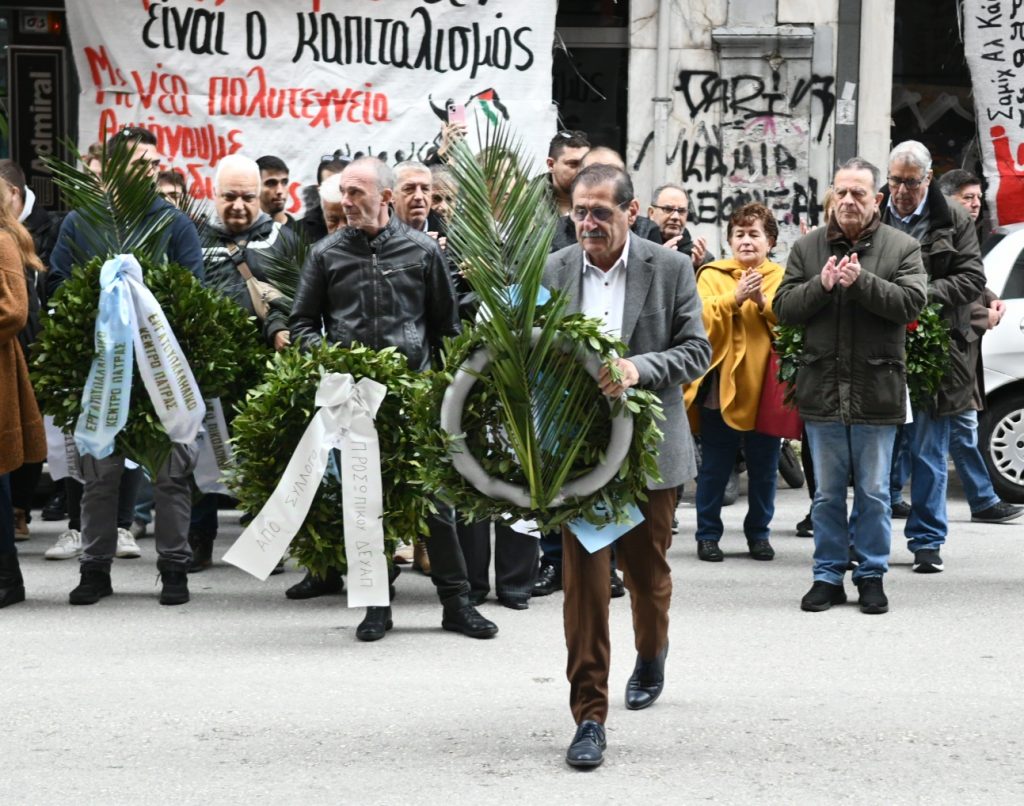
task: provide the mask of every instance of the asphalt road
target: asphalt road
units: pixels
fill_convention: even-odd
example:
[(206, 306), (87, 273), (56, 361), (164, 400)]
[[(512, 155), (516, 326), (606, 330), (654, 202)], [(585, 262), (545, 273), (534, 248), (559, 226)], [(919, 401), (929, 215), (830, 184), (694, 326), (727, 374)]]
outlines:
[[(798, 610), (799, 597), (809, 588), (812, 541), (794, 537), (792, 527), (808, 510), (805, 491), (782, 489), (778, 495), (774, 563), (757, 563), (744, 555), (742, 502), (726, 510), (725, 563), (711, 565), (695, 559), (692, 502), (680, 506), (682, 530), (670, 552), (675, 582), (666, 692), (652, 709), (627, 713), (621, 695), (634, 660), (627, 598), (613, 601), (612, 701), (605, 766), (589, 773), (570, 770), (562, 759), (574, 729), (567, 705), (560, 594), (533, 600), (529, 611), (512, 612), (489, 600), (481, 609), (501, 626), (498, 637), (482, 642), (440, 630), (441, 611), (428, 578), (406, 571), (398, 580), (394, 630), (380, 643), (362, 644), (353, 635), (362, 611), (346, 609), (341, 596), (291, 603), (282, 592), (301, 577), (296, 569), (262, 583), (223, 563), (191, 578), (192, 602), (182, 607), (159, 607), (153, 541), (144, 538), (142, 559), (115, 562), (113, 596), (89, 607), (69, 607), (66, 594), (77, 582), (77, 562), (42, 559), (61, 525), (34, 521), (32, 540), (19, 544), (29, 600), (0, 612), (0, 760), (0, 804), (374, 804), (781, 803), (1024, 803), (1023, 586), (1024, 525), (972, 525), (965, 502), (954, 494), (945, 574), (913, 575), (899, 524), (887, 586), (892, 612), (882, 616), (863, 616), (854, 603), (815, 615)], [(239, 532), (236, 513), (223, 513), (217, 559)]]

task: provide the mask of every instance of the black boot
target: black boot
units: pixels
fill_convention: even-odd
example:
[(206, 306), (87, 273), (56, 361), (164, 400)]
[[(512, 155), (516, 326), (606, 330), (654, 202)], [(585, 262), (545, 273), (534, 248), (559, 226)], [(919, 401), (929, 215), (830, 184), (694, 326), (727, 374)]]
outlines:
[(366, 608), (366, 614), (363, 620), (357, 627), (356, 638), (362, 641), (375, 641), (384, 637), (387, 630), (392, 629), (393, 625), (391, 607), (370, 606)]
[(287, 598), (294, 600), (304, 600), (332, 594), (340, 594), (345, 590), (341, 575), (337, 569), (329, 568), (324, 577), (320, 577), (309, 571), (302, 580), (286, 590), (285, 594)]
[(190, 533), (188, 540), (193, 553), (193, 557), (191, 563), (187, 569), (188, 573), (195, 573), (200, 572), (212, 565), (212, 553), (215, 536), (202, 535), (197, 533)]
[(0, 608), (13, 604), (24, 601), (25, 595), (24, 585), (17, 554), (13, 552), (9, 554), (0, 554)]
[(73, 605), (89, 605), (97, 603), (99, 599), (112, 594), (112, 590), (109, 569), (105, 570), (96, 567), (85, 566), (81, 568), (80, 584), (69, 593), (69, 603)]
[(157, 564), (162, 584), (162, 588), (159, 599), (161, 605), (178, 605), (186, 603), (190, 600), (187, 572), (188, 568), (186, 564), (160, 559)]

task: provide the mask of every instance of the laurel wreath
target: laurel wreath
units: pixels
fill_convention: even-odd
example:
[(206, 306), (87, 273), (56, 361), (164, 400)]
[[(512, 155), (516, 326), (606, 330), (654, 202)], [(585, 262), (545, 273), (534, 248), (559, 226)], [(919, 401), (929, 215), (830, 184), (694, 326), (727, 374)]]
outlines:
[[(368, 377), (388, 387), (375, 419), (380, 445), (384, 511), (383, 520), (386, 555), (390, 558), (400, 541), (427, 534), (427, 517), (433, 508), (423, 486), (422, 458), (417, 447), (423, 429), (414, 424), (425, 415), (414, 412), (425, 382), (422, 376), (411, 371), (404, 356), (391, 347), (377, 352), (355, 343), (349, 348), (324, 343), (301, 353), (297, 347), (274, 355), (263, 381), (249, 392), (233, 423), (234, 468), (228, 474), (228, 483), (243, 509), (254, 514), (269, 500), (316, 409), (315, 396), (322, 377), (331, 372), (351, 374), (356, 381)], [(346, 570), (341, 486), (329, 470), (324, 476), (303, 525), (291, 543), (290, 552), (302, 566), (322, 577), (329, 569)]]

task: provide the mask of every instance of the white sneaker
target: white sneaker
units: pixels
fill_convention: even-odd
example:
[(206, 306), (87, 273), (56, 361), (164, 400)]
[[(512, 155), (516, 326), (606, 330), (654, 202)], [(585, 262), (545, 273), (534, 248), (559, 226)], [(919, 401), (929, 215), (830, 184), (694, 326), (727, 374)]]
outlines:
[(82, 550), (81, 534), (78, 530), (68, 529), (59, 536), (55, 544), (44, 552), (44, 558), (52, 560), (60, 560), (73, 558), (81, 554)]
[(118, 528), (117, 547), (115, 553), (115, 557), (120, 558), (137, 558), (141, 557), (141, 551), (131, 533), (126, 529)]

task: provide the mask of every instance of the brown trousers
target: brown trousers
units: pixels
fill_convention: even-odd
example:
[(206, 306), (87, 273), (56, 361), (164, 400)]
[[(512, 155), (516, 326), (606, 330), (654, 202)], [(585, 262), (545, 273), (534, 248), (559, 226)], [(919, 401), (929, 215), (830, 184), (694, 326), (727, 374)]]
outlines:
[[(567, 675), (571, 687), (570, 705), (575, 721), (591, 720), (604, 724), (608, 710), (608, 681), (610, 662), (609, 606), (610, 598), (610, 546), (591, 555), (568, 529), (563, 527), (564, 630), (568, 652)], [(668, 641), (668, 616), (672, 590), (670, 571), (666, 556), (672, 537), (672, 522), (677, 500), (675, 489), (647, 490), (648, 502), (639, 504), (645, 520), (615, 542), (616, 560), (630, 594), (636, 651), (644, 660), (654, 659)]]

